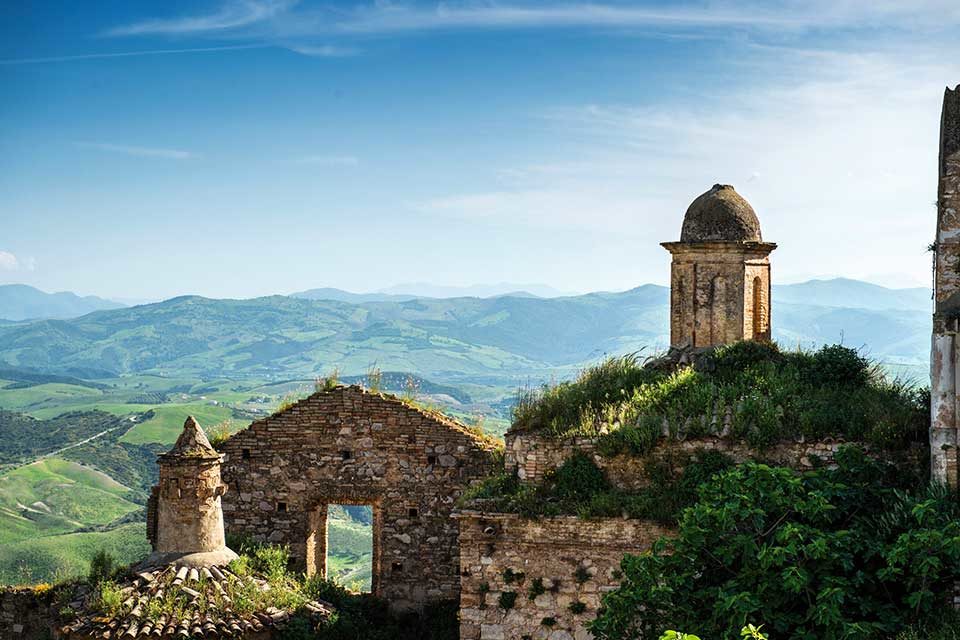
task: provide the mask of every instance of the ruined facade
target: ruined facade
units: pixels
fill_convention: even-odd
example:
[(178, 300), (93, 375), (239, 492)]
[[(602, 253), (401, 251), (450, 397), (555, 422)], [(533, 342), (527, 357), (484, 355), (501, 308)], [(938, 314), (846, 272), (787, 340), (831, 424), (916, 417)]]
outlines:
[(226, 547), (221, 497), (228, 490), (221, 480), (221, 456), (210, 444), (196, 420), (192, 416), (187, 418), (182, 432), (172, 449), (158, 458), (159, 482), (152, 490), (147, 509), (147, 531), (154, 553), (148, 561), (158, 564), (175, 561), (183, 566), (201, 566), (224, 565), (238, 556)]
[[(84, 583), (62, 585), (64, 602), (69, 602), (40, 637), (51, 637), (60, 640), (104, 640), (170, 638), (188, 638), (266, 640), (277, 637), (274, 632), (285, 627), (296, 611), (305, 614), (307, 624), (318, 625), (329, 619), (334, 609), (331, 604), (310, 600), (294, 604), (282, 594), (270, 597), (283, 590), (252, 570), (242, 570), (230, 563), (238, 556), (224, 545), (224, 527), (220, 499), (227, 489), (220, 477), (221, 457), (210, 444), (196, 420), (189, 416), (173, 448), (158, 458), (160, 470), (158, 485), (154, 487), (148, 505), (148, 535), (155, 552), (119, 577), (117, 587), (123, 599), (123, 606), (103, 607), (99, 587)], [(264, 594), (262, 599), (251, 599), (250, 593)], [(38, 611), (43, 612), (42, 601), (38, 600)], [(236, 606), (242, 599), (248, 606)], [(52, 614), (48, 605), (45, 616)]]
[(469, 484), (494, 472), (493, 445), (456, 422), (405, 404), (401, 400), (352, 386), (319, 392), (237, 433), (224, 444), (223, 476), (232, 489), (223, 499), (227, 533), (248, 535), (257, 540), (289, 545), (293, 558), (310, 574), (326, 575), (327, 509), (330, 504), (370, 505), (373, 516), (373, 564), (372, 591), (400, 609), (417, 608), (429, 602), (460, 597), (458, 527), (452, 515), (455, 501)]
[(931, 356), (931, 424), (930, 433), (932, 477), (955, 487), (960, 484), (958, 466), (958, 446), (960, 442), (960, 423), (958, 419), (958, 361), (960, 357), (960, 342), (957, 337), (960, 330), (960, 85), (953, 90), (945, 89), (941, 122), (937, 207), (938, 211), (936, 237), (934, 245), (934, 300), (933, 333)]
[(621, 581), (620, 564), (625, 553), (638, 554), (648, 550), (653, 542), (672, 531), (649, 521), (609, 518), (585, 521), (575, 516), (561, 516), (530, 519), (515, 515), (464, 511), (457, 514), (460, 528), (462, 589), (460, 639), (465, 640), (512, 640), (521, 638), (571, 640), (585, 640), (592, 637), (585, 624), (595, 618), (603, 595), (617, 587)]
[(770, 340), (771, 288), (769, 254), (776, 248), (776, 244), (763, 242), (758, 219), (752, 207), (729, 185), (716, 184), (708, 191), (696, 198), (686, 212), (679, 242), (666, 242), (661, 245), (672, 254), (670, 327), (672, 347), (708, 347), (747, 339)]

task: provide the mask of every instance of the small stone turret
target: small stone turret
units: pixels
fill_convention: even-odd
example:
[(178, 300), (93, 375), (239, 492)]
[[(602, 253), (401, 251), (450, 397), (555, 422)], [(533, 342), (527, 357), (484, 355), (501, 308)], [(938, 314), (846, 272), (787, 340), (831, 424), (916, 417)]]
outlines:
[(228, 488), (221, 480), (221, 456), (211, 445), (194, 417), (188, 417), (181, 434), (172, 449), (158, 458), (159, 470), (159, 483), (153, 489), (148, 506), (148, 535), (154, 550), (147, 563), (152, 564), (175, 562), (180, 565), (200, 566), (223, 565), (238, 556), (226, 547), (221, 498)]
[(671, 346), (679, 348), (694, 347), (710, 347), (742, 340), (769, 340), (771, 336), (770, 264), (769, 255), (778, 245), (762, 241), (759, 221), (751, 205), (729, 185), (715, 184), (712, 188), (695, 199), (686, 211), (679, 242), (666, 242), (661, 245), (672, 254), (671, 279)]

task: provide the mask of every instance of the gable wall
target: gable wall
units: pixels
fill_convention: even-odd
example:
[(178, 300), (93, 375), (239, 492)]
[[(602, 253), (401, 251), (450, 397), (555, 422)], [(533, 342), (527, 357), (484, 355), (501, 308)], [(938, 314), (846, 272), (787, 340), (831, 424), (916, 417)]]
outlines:
[[(465, 487), (494, 470), (492, 456), (472, 435), (394, 400), (353, 387), (341, 387), (331, 392), (319, 392), (285, 411), (255, 423), (225, 442), (222, 475), (229, 488), (222, 501), (227, 534), (246, 534), (257, 540), (289, 545), (291, 553), (301, 568), (315, 569), (325, 556), (324, 524), (327, 504), (370, 504), (374, 511), (374, 591), (399, 608), (418, 607), (427, 602), (459, 597), (458, 527), (451, 515), (455, 503)], [(285, 503), (286, 512), (278, 511), (279, 502)]]

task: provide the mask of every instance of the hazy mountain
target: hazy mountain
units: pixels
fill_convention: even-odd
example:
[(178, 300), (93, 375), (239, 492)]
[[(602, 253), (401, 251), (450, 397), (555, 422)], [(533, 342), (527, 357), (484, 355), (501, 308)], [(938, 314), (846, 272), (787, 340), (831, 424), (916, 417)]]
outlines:
[(381, 289), (379, 293), (406, 295), (414, 297), (445, 298), (472, 297), (485, 298), (508, 295), (519, 297), (531, 297), (552, 298), (566, 296), (575, 294), (558, 290), (548, 285), (542, 284), (520, 284), (503, 282), (492, 284), (478, 284), (466, 286), (459, 286), (437, 285), (423, 282), (400, 284)]
[[(660, 349), (668, 344), (668, 288), (647, 284), (628, 291), (547, 299), (518, 297), (388, 300), (356, 303), (275, 296), (245, 300), (216, 300), (190, 296), (138, 307), (101, 311), (70, 320), (46, 320), (0, 327), (0, 364), (52, 373), (90, 369), (121, 373), (142, 371), (207, 375), (321, 375), (338, 366), (344, 375), (362, 375), (373, 362), (386, 371), (412, 371), (442, 383), (446, 380), (532, 378), (572, 369), (607, 354)], [(875, 358), (923, 372), (929, 355), (930, 313), (903, 307), (903, 291), (867, 287), (871, 297), (855, 300), (849, 290), (862, 284), (843, 280), (811, 283), (812, 299), (796, 302), (783, 301), (780, 287), (775, 293), (772, 314), (775, 339), (789, 347), (841, 342), (863, 348)], [(843, 296), (878, 308), (839, 307), (832, 304)], [(789, 285), (787, 298), (802, 299), (803, 285)]]
[(68, 318), (77, 317), (96, 310), (122, 308), (123, 304), (94, 296), (81, 297), (71, 292), (47, 293), (27, 285), (18, 284), (0, 285), (0, 318), (11, 320), (18, 320), (52, 318)]
[(290, 294), (290, 297), (312, 300), (327, 300), (353, 303), (368, 302), (399, 301), (414, 299), (416, 296), (411, 295), (380, 293), (355, 293), (335, 288), (317, 288)]
[(905, 309), (926, 311), (932, 314), (931, 288), (919, 288), (892, 289), (870, 283), (849, 279), (838, 278), (826, 280), (813, 280), (798, 284), (782, 285), (773, 285), (773, 297), (775, 301), (838, 307), (884, 310), (885, 309)]

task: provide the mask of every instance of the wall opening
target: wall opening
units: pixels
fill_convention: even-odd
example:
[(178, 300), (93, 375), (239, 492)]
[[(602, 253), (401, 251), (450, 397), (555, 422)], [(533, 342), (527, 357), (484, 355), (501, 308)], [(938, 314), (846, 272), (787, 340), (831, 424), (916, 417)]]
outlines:
[(726, 307), (727, 300), (726, 287), (726, 279), (722, 276), (718, 275), (713, 278), (712, 283), (712, 295), (710, 311), (711, 316), (710, 325), (711, 345), (725, 344), (727, 341), (726, 328), (727, 324)]
[(767, 322), (762, 281), (760, 277), (753, 278), (753, 307), (752, 311), (753, 321), (753, 339), (757, 340), (765, 338)]
[(330, 504), (327, 508), (326, 531), (327, 542), (325, 564), (327, 578), (334, 581), (355, 592), (368, 593), (372, 591), (373, 581), (373, 507), (369, 505), (352, 505)]

